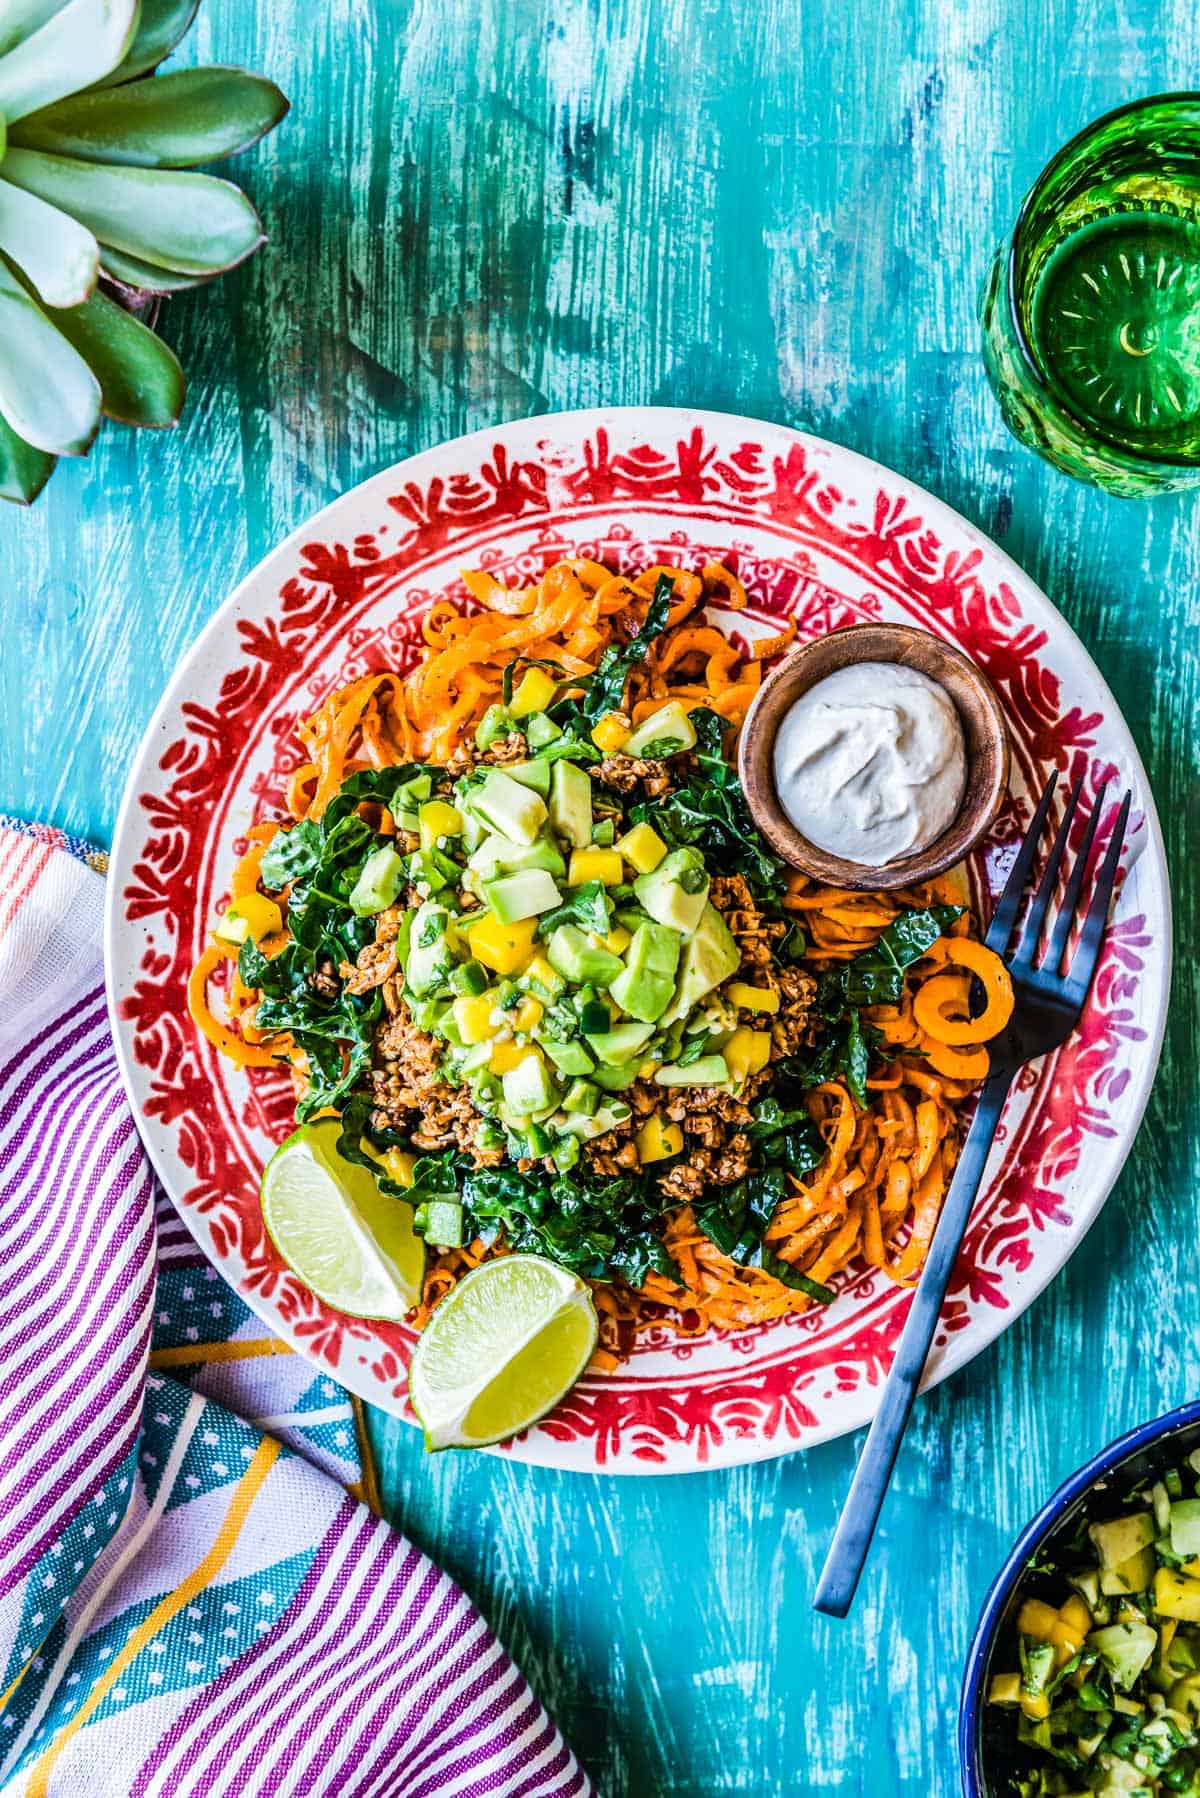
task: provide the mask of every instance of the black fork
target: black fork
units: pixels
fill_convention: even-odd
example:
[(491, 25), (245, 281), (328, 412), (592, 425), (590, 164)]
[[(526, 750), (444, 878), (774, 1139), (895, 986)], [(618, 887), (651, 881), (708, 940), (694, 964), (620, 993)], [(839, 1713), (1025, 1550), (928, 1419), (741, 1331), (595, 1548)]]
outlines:
[(990, 1068), (930, 1246), (925, 1265), (818, 1584), (814, 1608), (831, 1616), (845, 1617), (854, 1596), (937, 1325), (944, 1296), (1010, 1086), (1020, 1066), (1059, 1047), (1075, 1028), (1087, 999), (1104, 935), (1131, 803), (1131, 792), (1125, 792), (1066, 971), (1063, 965), (1080, 911), (1084, 877), (1108, 787), (1099, 789), (1042, 957), (1037, 953), (1079, 803), (1083, 778), (1074, 785), (1015, 948), (1010, 947), (1024, 895), (1029, 885), (1058, 779), (1052, 774), (1024, 838), (986, 935), (986, 945), (1004, 958), (1013, 980), (1015, 1004), (1008, 1026), (989, 1043)]

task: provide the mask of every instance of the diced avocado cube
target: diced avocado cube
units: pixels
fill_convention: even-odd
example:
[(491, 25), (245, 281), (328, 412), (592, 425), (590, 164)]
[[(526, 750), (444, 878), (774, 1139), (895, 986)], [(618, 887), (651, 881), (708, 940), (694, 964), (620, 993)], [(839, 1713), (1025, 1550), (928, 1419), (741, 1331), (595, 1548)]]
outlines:
[(594, 1067), (594, 1061), (585, 1044), (577, 1039), (561, 1042), (538, 1036), (538, 1042), (543, 1052), (561, 1074), (572, 1077), (590, 1075)]
[(565, 759), (554, 762), (549, 797), (549, 811), (552, 828), (573, 848), (585, 848), (592, 841), (592, 783), (586, 771), (575, 763)]
[(411, 809), (416, 808), (431, 799), (433, 788), (432, 776), (426, 771), (410, 776), (398, 785), (393, 793), (390, 808), (395, 816), (398, 808)]
[(643, 720), (632, 732), (623, 746), (622, 753), (635, 758), (657, 758), (689, 750), (695, 746), (697, 739), (695, 729), (684, 706), (679, 701), (671, 701)]
[(414, 1227), (431, 1246), (443, 1248), (457, 1248), (462, 1246), (463, 1206), (457, 1201), (435, 1199), (418, 1206), (414, 1218)]
[(597, 1065), (591, 1076), (592, 1081), (607, 1092), (623, 1092), (634, 1084), (638, 1077), (643, 1057), (639, 1054), (629, 1059), (614, 1063)]
[(1169, 1693), (1169, 1701), (1171, 1708), (1181, 1713), (1194, 1724), (1200, 1717), (1200, 1674), (1190, 1673), (1172, 1683)]
[(373, 915), (391, 906), (399, 893), (405, 874), (405, 860), (391, 845), (385, 845), (375, 850), (367, 859), (349, 896), (350, 909), (359, 917)]
[(563, 1107), (566, 1111), (594, 1115), (600, 1103), (600, 1090), (595, 1084), (583, 1079), (575, 1079), (564, 1096)]
[(1172, 1552), (1184, 1560), (1200, 1555), (1200, 1498), (1178, 1500), (1170, 1505), (1169, 1524)]
[(578, 984), (592, 981), (608, 986), (624, 970), (620, 958), (603, 949), (596, 949), (576, 925), (565, 924), (554, 928), (547, 944), (547, 955), (551, 964), (566, 980)]
[(685, 942), (673, 1000), (668, 1010), (659, 1021), (661, 1026), (686, 1018), (700, 1001), (738, 970), (741, 961), (740, 952), (720, 913), (710, 905), (706, 905), (694, 932)]
[(449, 915), (445, 906), (431, 900), (419, 906), (413, 916), (405, 972), (406, 984), (419, 998), (431, 995), (437, 990), (446, 990), (456, 961), (446, 935)]
[(535, 751), (544, 748), (564, 734), (560, 727), (548, 716), (543, 712), (537, 712), (530, 715), (525, 722), (525, 735), (530, 748)]
[(1127, 1621), (1106, 1626), (1090, 1633), (1086, 1639), (1088, 1646), (1095, 1649), (1110, 1673), (1115, 1687), (1127, 1691), (1135, 1684), (1157, 1646), (1157, 1631), (1145, 1622)]
[(488, 707), (475, 732), (476, 747), (483, 752), (491, 748), (495, 742), (509, 735), (517, 727), (506, 707), (497, 703)]
[(547, 818), (547, 807), (540, 794), (512, 779), (500, 769), (492, 769), (480, 787), (473, 792), (467, 802), (471, 810), (496, 832), (519, 843), (533, 844)]
[(677, 1086), (723, 1085), (729, 1082), (729, 1072), (726, 1062), (721, 1055), (714, 1054), (703, 1056), (685, 1066), (670, 1064), (658, 1067), (654, 1075), (654, 1081), (665, 1086)]
[(489, 983), (488, 971), (477, 961), (472, 959), (455, 967), (451, 976), (451, 984), (455, 992), (466, 997), (473, 997), (484, 993)]
[(691, 846), (672, 851), (651, 871), (637, 877), (633, 884), (638, 901), (653, 920), (687, 935), (696, 928), (704, 911), (710, 882), (701, 853)]
[(653, 1023), (665, 1012), (672, 999), (682, 940), (678, 932), (665, 926), (649, 922), (638, 927), (625, 954), (625, 971), (613, 981), (610, 991), (614, 1001), (634, 1018)]
[(502, 1076), (504, 1102), (515, 1115), (529, 1115), (554, 1105), (557, 1099), (556, 1089), (540, 1054), (532, 1050)]
[(627, 1060), (643, 1048), (653, 1035), (653, 1024), (641, 1022), (616, 1023), (608, 1032), (587, 1036), (588, 1046), (596, 1055), (600, 1062), (611, 1065)]
[(1080, 1573), (1068, 1576), (1068, 1583), (1083, 1599), (1094, 1615), (1100, 1604), (1099, 1569), (1089, 1569)]
[(568, 1133), (560, 1133), (554, 1141), (551, 1154), (555, 1168), (561, 1173), (569, 1172), (578, 1163), (580, 1156), (580, 1143), (578, 1137)]
[(562, 1127), (568, 1133), (587, 1140), (606, 1134), (628, 1119), (630, 1115), (630, 1107), (621, 1100), (599, 1105), (594, 1113), (570, 1112), (565, 1114)]
[(989, 1703), (1000, 1705), (1016, 1705), (1020, 1702), (1021, 1688), (1021, 1681), (1019, 1673), (1000, 1673), (992, 1676), (989, 1684), (987, 1697)]
[(512, 779), (523, 785), (536, 791), (544, 798), (549, 794), (551, 782), (551, 765), (548, 761), (531, 760), (507, 765), (504, 772)]
[(1152, 1512), (1140, 1511), (1126, 1514), (1110, 1520), (1093, 1523), (1089, 1527), (1088, 1534), (1098, 1553), (1102, 1569), (1114, 1568), (1153, 1542), (1156, 1532)]
[(523, 844), (491, 833), (472, 851), (468, 859), (468, 866), (487, 880), (498, 874), (506, 874), (539, 868), (558, 878), (565, 877), (567, 862), (553, 842), (544, 834), (530, 844)]
[(551, 875), (543, 869), (528, 869), (486, 881), (483, 887), (484, 896), (489, 907), (501, 923), (509, 924), (540, 915), (555, 908), (560, 903), (561, 895)]

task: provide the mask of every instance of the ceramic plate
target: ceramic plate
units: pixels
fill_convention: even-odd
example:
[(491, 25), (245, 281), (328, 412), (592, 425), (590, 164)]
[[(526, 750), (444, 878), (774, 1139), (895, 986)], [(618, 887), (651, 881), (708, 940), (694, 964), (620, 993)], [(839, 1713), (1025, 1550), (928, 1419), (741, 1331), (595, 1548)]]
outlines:
[[(977, 904), (991, 904), (1048, 771), (1134, 789), (1133, 825), (1124, 884), (1083, 1026), (1057, 1055), (1025, 1071), (1010, 1100), (942, 1317), (929, 1382), (959, 1369), (1010, 1324), (1062, 1266), (1100, 1209), (1131, 1145), (1155, 1070), (1165, 1017), (1171, 943), (1167, 875), (1154, 805), (1131, 736), (1094, 664), (1058, 613), (1026, 576), (971, 525), (903, 478), (838, 446), (755, 421), (685, 410), (625, 409), (535, 419), (476, 434), (409, 459), (346, 494), (269, 556), (228, 600), (181, 663), (152, 721), (130, 778), (114, 846), (107, 927), (109, 989), (124, 1078), (157, 1173), (201, 1246), (268, 1325), (366, 1400), (404, 1415), (410, 1331), (338, 1315), (305, 1291), (280, 1262), (262, 1228), (257, 1195), (261, 1164), (291, 1126), (291, 1090), (284, 1074), (237, 1070), (197, 1035), (186, 1014), (185, 987), (250, 822), (281, 810), (283, 784), (298, 759), (292, 727), (337, 685), (371, 667), (412, 662), (425, 609), (443, 594), (460, 594), (459, 569), (475, 565), (530, 582), (556, 559), (585, 555), (631, 571), (658, 560), (693, 567), (718, 559), (739, 572), (761, 625), (794, 614), (802, 639), (869, 618), (909, 622), (951, 638), (986, 670), (1006, 707), (1013, 740), (1012, 794), (990, 841), (969, 868)], [(680, 1472), (774, 1456), (856, 1428), (871, 1416), (909, 1301), (881, 1274), (862, 1269), (844, 1278), (834, 1305), (753, 1329), (686, 1342), (653, 1330), (617, 1375), (585, 1379), (550, 1418), (502, 1452), (534, 1463), (627, 1473)]]

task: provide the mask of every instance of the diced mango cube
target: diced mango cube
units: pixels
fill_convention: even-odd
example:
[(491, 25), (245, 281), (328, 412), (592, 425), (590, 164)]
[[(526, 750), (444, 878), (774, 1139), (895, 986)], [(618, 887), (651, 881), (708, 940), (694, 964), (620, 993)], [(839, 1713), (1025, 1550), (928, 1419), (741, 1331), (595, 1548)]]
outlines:
[(1178, 1573), (1163, 1565), (1155, 1572), (1153, 1585), (1154, 1607), (1159, 1616), (1174, 1618), (1182, 1622), (1195, 1624), (1200, 1623), (1200, 1579)]
[(1092, 1612), (1080, 1594), (1072, 1594), (1059, 1608), (1059, 1618), (1079, 1636), (1086, 1635), (1092, 1626)]
[(1017, 1705), (1020, 1699), (1020, 1674), (1013, 1672), (992, 1675), (988, 1690), (988, 1703), (1000, 1705)]
[(648, 1059), (639, 1066), (638, 1077), (643, 1080), (651, 1080), (661, 1064), (659, 1060)]
[(514, 1028), (521, 1033), (530, 1034), (541, 1020), (544, 1008), (539, 1000), (531, 996), (526, 996), (511, 1014)]
[[(415, 1158), (410, 1152), (397, 1148), (390, 1148), (385, 1151), (378, 1150), (365, 1136), (360, 1139), (360, 1145), (364, 1153), (380, 1165), (384, 1172), (399, 1185), (408, 1186), (412, 1184)], [(330, 1116), (339, 1115), (330, 1111)]]
[(622, 955), (632, 940), (631, 934), (624, 926), (616, 925), (603, 940), (604, 946), (613, 954)]
[(537, 928), (537, 918), (524, 919), (510, 924), (502, 924), (490, 912), (471, 924), (466, 932), (472, 956), (498, 974), (507, 975), (517, 972), (530, 957)]
[(518, 719), (523, 718), (537, 711), (543, 711), (551, 704), (557, 690), (557, 683), (548, 672), (540, 668), (528, 668), (514, 690), (508, 709), (511, 716)]
[(637, 1131), (636, 1144), (640, 1162), (644, 1164), (659, 1161), (679, 1153), (683, 1147), (683, 1136), (680, 1127), (676, 1124), (665, 1120), (657, 1114), (652, 1114)]
[(496, 1033), (496, 1027), (492, 1020), (496, 1002), (494, 993), (485, 993), (475, 996), (461, 996), (455, 999), (453, 1006), (454, 1020), (465, 1044), (472, 1045), (490, 1040)]
[(214, 935), (222, 942), (239, 946), (247, 940), (257, 943), (281, 930), (283, 922), (280, 908), (275, 901), (256, 892), (251, 892), (232, 902), (214, 931)]
[(519, 1044), (512, 1040), (506, 1040), (496, 1044), (489, 1059), (488, 1067), (491, 1072), (500, 1075), (509, 1072), (528, 1056), (531, 1052), (528, 1046)]
[(461, 834), (463, 827), (462, 815), (456, 807), (442, 800), (432, 800), (419, 807), (418, 818), (421, 847), (427, 849), (435, 846), (440, 838)]
[(1050, 1714), (1051, 1702), (1048, 1696), (1044, 1693), (1034, 1694), (1022, 1693), (1019, 1701), (1022, 1712), (1032, 1721), (1041, 1721)]
[(1018, 1633), (1040, 1641), (1050, 1641), (1054, 1629), (1061, 1619), (1056, 1608), (1037, 1599), (1027, 1599), (1020, 1607), (1017, 1618)]
[(740, 1086), (750, 1075), (760, 1072), (769, 1062), (771, 1050), (771, 1032), (754, 1030), (744, 1025), (737, 1029), (724, 1048), (723, 1052), (733, 1083)]
[(568, 873), (568, 886), (575, 887), (591, 881), (599, 881), (607, 886), (620, 884), (623, 878), (622, 856), (614, 849), (594, 848), (572, 851)]
[(775, 1013), (779, 1011), (780, 999), (779, 992), (772, 988), (758, 987), (740, 982), (733, 982), (725, 988), (725, 995), (733, 1005), (744, 1009), (769, 1013)]
[(407, 1151), (397, 1148), (389, 1148), (383, 1158), (383, 1164), (387, 1172), (396, 1183), (403, 1186), (412, 1186), (415, 1157)]
[(565, 982), (542, 953), (536, 951), (523, 969), (523, 981), (534, 982), (551, 996), (555, 996), (563, 990)]
[(617, 713), (607, 713), (599, 720), (592, 732), (592, 741), (604, 754), (613, 754), (621, 749), (631, 733), (630, 729)]
[(643, 822), (636, 825), (621, 837), (616, 846), (620, 853), (639, 874), (651, 872), (663, 859), (667, 852), (667, 844), (649, 824)]
[(1074, 1628), (1060, 1618), (1051, 1631), (1049, 1640), (1055, 1647), (1058, 1664), (1063, 1665), (1081, 1650), (1085, 1633)]

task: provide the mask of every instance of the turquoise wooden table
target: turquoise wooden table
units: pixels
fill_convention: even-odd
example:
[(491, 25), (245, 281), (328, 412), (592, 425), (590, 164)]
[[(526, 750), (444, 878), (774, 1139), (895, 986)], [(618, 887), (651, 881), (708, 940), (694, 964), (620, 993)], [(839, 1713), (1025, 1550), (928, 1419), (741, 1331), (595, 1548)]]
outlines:
[(1111, 681), (1146, 759), (1166, 830), (1177, 904), (1177, 973), (1164, 1062), (1138, 1145), (1112, 1200), (1067, 1272), (997, 1346), (919, 1405), (856, 1610), (844, 1625), (815, 1619), (808, 1600), (857, 1448), (853, 1439), (741, 1472), (608, 1483), (465, 1456), (426, 1459), (415, 1433), (379, 1418), (374, 1431), (391, 1515), (475, 1595), (608, 1795), (808, 1794), (953, 1798), (958, 1677), (975, 1610), (1011, 1536), (1056, 1482), (1116, 1431), (1200, 1391), (1196, 1321), (1198, 801), (1200, 494), (1144, 504), (1111, 499), (1052, 472), (1006, 437), (984, 381), (972, 309), (986, 261), (1042, 160), (1084, 121), (1133, 95), (1195, 84), (1193, 0), (968, 0), (328, 0), (208, 0), (187, 59), (244, 62), (276, 77), (294, 102), (289, 121), (239, 166), (268, 223), (269, 248), (222, 284), (173, 302), (162, 328), (193, 376), (183, 427), (169, 439), (107, 430), (87, 462), (62, 467), (35, 510), (0, 518), (0, 804), (106, 841), (134, 746), (172, 664), (236, 579), (290, 529), (352, 482), (438, 439), (515, 416), (612, 401), (721, 406), (825, 433), (924, 482), (997, 538), (1067, 613)]

